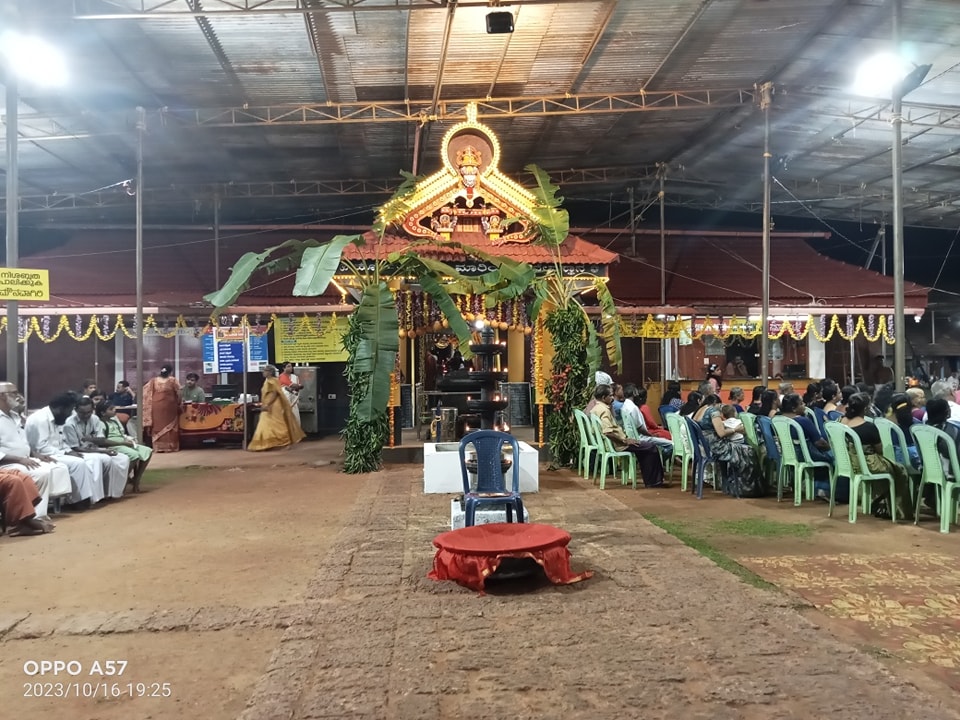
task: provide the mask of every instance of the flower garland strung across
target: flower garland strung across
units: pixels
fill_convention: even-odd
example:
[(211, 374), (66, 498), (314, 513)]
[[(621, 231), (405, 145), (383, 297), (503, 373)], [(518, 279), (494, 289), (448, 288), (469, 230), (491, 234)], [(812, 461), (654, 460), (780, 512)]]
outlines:
[[(846, 315), (843, 322), (840, 315), (833, 315), (828, 322), (826, 316), (808, 316), (807, 320), (787, 321), (771, 321), (767, 337), (772, 340), (781, 339), (786, 335), (795, 340), (805, 340), (810, 333), (820, 342), (827, 342), (836, 334), (846, 342), (861, 336), (869, 342), (881, 340), (892, 346), (896, 341), (892, 316), (876, 315), (865, 316)], [(734, 336), (752, 340), (762, 333), (761, 322), (732, 316), (728, 319), (706, 317), (694, 323), (689, 319), (659, 320), (649, 313), (641, 324), (635, 315), (631, 321), (621, 317), (621, 337), (669, 339), (684, 337), (691, 339), (700, 339), (705, 335), (713, 335), (723, 340)]]
[[(126, 322), (123, 315), (117, 314), (111, 330), (110, 326), (112, 315), (91, 315), (85, 326), (82, 315), (74, 315), (72, 324), (69, 316), (61, 315), (54, 330), (51, 315), (34, 315), (20, 318), (19, 343), (26, 343), (32, 336), (46, 344), (54, 343), (64, 334), (71, 339), (78, 342), (88, 341), (93, 336), (104, 342), (112, 340), (120, 333), (128, 339), (135, 339), (137, 335), (135, 317)], [(168, 339), (175, 337), (182, 330), (192, 330), (197, 337), (215, 327), (228, 326), (249, 327), (251, 335), (257, 337), (269, 334), (278, 318), (273, 313), (265, 326), (258, 317), (251, 322), (249, 315), (244, 315), (235, 323), (222, 322), (220, 317), (211, 316), (202, 327), (194, 320), (189, 323), (181, 314), (173, 321), (165, 319), (159, 321), (151, 314), (144, 319), (145, 332)], [(319, 337), (327, 331), (320, 315), (312, 317), (305, 314), (295, 320), (292, 330), (298, 333)], [(4, 315), (0, 320), (0, 336), (7, 331), (7, 319)], [(333, 313), (327, 326), (336, 324), (337, 314)]]
[[(484, 295), (467, 294), (454, 296), (454, 302), (461, 315), (469, 324), (482, 319), (501, 331), (512, 330), (520, 331), (529, 336), (533, 333), (533, 328), (527, 316), (524, 304), (515, 299), (486, 309)], [(414, 339), (431, 332), (440, 332), (449, 327), (449, 321), (443, 316), (439, 307), (430, 296), (419, 292), (401, 291), (396, 293), (400, 337)]]

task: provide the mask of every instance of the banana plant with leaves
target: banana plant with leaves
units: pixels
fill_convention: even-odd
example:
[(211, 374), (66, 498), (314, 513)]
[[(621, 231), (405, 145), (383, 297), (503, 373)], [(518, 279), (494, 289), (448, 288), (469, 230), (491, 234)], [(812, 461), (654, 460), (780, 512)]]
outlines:
[(595, 291), (601, 311), (601, 334), (609, 363), (619, 370), (622, 365), (619, 312), (605, 282), (600, 278), (570, 278), (564, 271), (562, 249), (569, 234), (569, 214), (562, 206), (563, 199), (547, 173), (535, 165), (528, 165), (525, 169), (533, 175), (536, 185), (532, 190), (536, 198), (532, 213), (537, 233), (535, 242), (550, 249), (553, 257), (553, 267), (540, 275), (532, 287), (534, 295), (530, 316), (534, 320), (543, 312), (545, 328), (550, 334), (554, 350), (551, 368), (551, 381), (546, 393), (553, 409), (546, 421), (552, 460), (555, 465), (566, 466), (576, 460), (579, 438), (573, 415), (573, 409), (584, 407), (589, 400), (593, 377), (601, 362), (601, 343), (595, 326), (580, 299), (586, 290)]
[[(296, 270), (294, 296), (316, 296), (324, 293), (336, 274), (346, 268), (350, 276), (349, 285), (358, 305), (349, 318), (343, 345), (348, 353), (346, 372), (351, 394), (349, 421), (342, 434), (345, 445), (345, 473), (373, 472), (382, 466), (382, 448), (388, 440), (387, 408), (399, 344), (399, 327), (396, 300), (390, 286), (414, 277), (424, 292), (430, 294), (459, 340), (465, 359), (470, 357), (471, 330), (456, 305), (452, 295), (470, 293), (485, 294), (488, 306), (522, 295), (536, 275), (528, 264), (511, 261), (459, 243), (443, 243), (446, 248), (456, 244), (468, 255), (486, 261), (497, 268), (478, 278), (467, 278), (445, 263), (426, 257), (420, 252), (433, 241), (414, 241), (401, 252), (385, 253), (383, 246), (388, 228), (402, 221), (411, 210), (409, 202), (419, 178), (404, 172), (405, 182), (379, 210), (372, 229), (376, 239), (369, 243), (363, 235), (338, 235), (328, 242), (290, 240), (261, 252), (245, 254), (237, 261), (224, 287), (204, 298), (217, 309), (228, 307), (247, 289), (255, 272), (274, 274)], [(363, 262), (359, 263), (344, 257), (344, 251), (350, 244), (359, 249)]]

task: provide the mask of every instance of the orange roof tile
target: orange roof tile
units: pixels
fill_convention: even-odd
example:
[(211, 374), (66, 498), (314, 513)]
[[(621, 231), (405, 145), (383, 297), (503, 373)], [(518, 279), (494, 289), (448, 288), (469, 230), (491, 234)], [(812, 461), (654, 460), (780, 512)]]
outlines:
[[(716, 236), (705, 233), (700, 236), (668, 237), (665, 251), (666, 305), (703, 308), (742, 308), (760, 306), (762, 299), (762, 248), (760, 235)], [(893, 278), (820, 255), (800, 237), (772, 237), (770, 254), (770, 300), (773, 305), (786, 306), (820, 305), (826, 307), (889, 308), (893, 307)], [(637, 257), (627, 257), (612, 270), (608, 286), (619, 305), (658, 305), (660, 298), (660, 243), (656, 236), (640, 236), (637, 241)], [(910, 282), (904, 282), (906, 304), (911, 307), (926, 307), (928, 289)]]
[[(394, 252), (401, 252), (412, 248), (419, 254), (446, 262), (455, 262), (465, 260), (468, 256), (457, 247), (420, 244), (406, 237), (386, 235), (378, 250), (374, 248), (376, 234), (367, 233), (368, 246), (361, 248), (348, 245), (343, 255), (350, 259), (373, 259), (375, 251), (385, 255)], [(482, 233), (459, 233), (455, 231), (452, 239), (457, 242), (482, 249), (490, 253), (533, 265), (553, 265), (555, 255), (549, 248), (532, 243), (506, 243), (494, 246)], [(609, 265), (618, 259), (618, 255), (576, 236), (569, 236), (561, 247), (561, 261), (568, 265)]]

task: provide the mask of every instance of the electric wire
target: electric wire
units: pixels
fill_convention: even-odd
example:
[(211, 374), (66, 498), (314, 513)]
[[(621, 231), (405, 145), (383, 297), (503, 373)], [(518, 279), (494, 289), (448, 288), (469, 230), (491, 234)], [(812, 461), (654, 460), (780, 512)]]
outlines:
[(773, 181), (781, 188), (814, 218), (838, 236), (862, 252), (867, 253), (865, 248), (845, 235), (827, 222), (822, 218), (805, 202), (798, 197), (791, 191), (775, 176), (771, 176)]

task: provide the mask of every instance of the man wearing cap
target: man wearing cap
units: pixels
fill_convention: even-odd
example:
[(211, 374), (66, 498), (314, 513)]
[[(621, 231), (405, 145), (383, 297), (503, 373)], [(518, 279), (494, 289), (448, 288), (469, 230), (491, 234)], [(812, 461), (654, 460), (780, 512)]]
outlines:
[[(612, 378), (608, 373), (599, 370), (595, 372), (595, 387), (599, 387), (600, 385), (604, 385), (612, 387), (614, 384)], [(593, 395), (584, 409), (585, 414), (590, 414), (598, 401)]]

